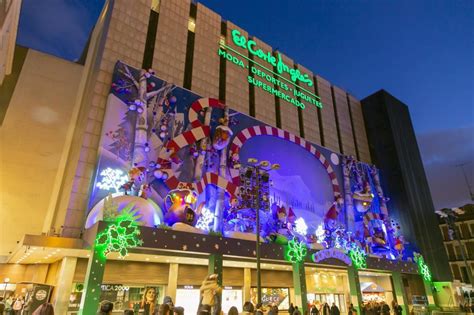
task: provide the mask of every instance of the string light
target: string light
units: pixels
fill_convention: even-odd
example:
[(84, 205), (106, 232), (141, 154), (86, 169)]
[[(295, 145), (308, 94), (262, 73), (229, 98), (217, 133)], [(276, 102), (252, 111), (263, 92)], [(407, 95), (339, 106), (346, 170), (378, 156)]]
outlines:
[(109, 167), (109, 168), (104, 169), (100, 174), (102, 177), (101, 181), (97, 183), (96, 184), (97, 187), (103, 190), (109, 190), (114, 189), (116, 193), (118, 193), (121, 186), (128, 182), (128, 177), (122, 170), (118, 169), (113, 169)]
[(119, 216), (116, 217), (112, 224), (111, 224), (103, 231), (97, 235), (95, 242), (95, 247), (102, 259), (105, 260), (107, 255), (111, 252), (118, 252), (121, 259), (128, 255), (128, 249), (134, 247), (142, 245), (143, 241), (139, 239), (140, 231), (137, 222), (137, 220), (141, 217), (136, 215), (136, 211), (132, 210), (133, 206), (132, 204), (124, 208)]
[(196, 224), (196, 227), (200, 229), (205, 231), (209, 231), (210, 229), (210, 225), (213, 221), (215, 216), (214, 215), (207, 207), (204, 207), (200, 217), (199, 218)]
[(357, 269), (367, 268), (367, 264), (366, 259), (367, 256), (363, 249), (362, 249), (358, 246), (352, 246), (352, 247), (349, 251), (349, 255), (352, 261), (353, 266)]
[(418, 266), (418, 273), (422, 276), (425, 281), (430, 282), (432, 281), (432, 275), (427, 264), (426, 264), (422, 255), (417, 253), (414, 253), (414, 259)]
[(307, 234), (307, 230), (308, 228), (306, 224), (304, 219), (301, 217), (302, 218), (298, 218), (295, 222), (295, 231), (299, 234), (304, 236)]
[(285, 248), (285, 259), (293, 263), (299, 263), (303, 261), (307, 254), (307, 250), (306, 245), (302, 240), (301, 243), (298, 239), (294, 238), (293, 239), (289, 241), (287, 246)]

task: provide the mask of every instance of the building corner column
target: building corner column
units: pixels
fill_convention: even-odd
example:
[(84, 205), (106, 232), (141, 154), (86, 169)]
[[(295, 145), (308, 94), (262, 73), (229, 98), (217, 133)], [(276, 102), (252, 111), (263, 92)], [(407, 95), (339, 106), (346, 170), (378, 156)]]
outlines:
[(294, 294), (295, 298), (295, 305), (300, 305), (302, 314), (307, 314), (307, 299), (306, 278), (304, 265), (304, 262), (299, 263), (292, 263), (293, 275)]
[(84, 293), (82, 296), (80, 306), (79, 315), (85, 315), (94, 314), (97, 312), (99, 304), (99, 300), (101, 292), (101, 285), (103, 281), (104, 272), (105, 272), (106, 259), (104, 259), (103, 254), (99, 252), (95, 247), (92, 251), (92, 255), (89, 257), (87, 269), (84, 282)]
[(170, 263), (169, 265), (169, 269), (168, 284), (166, 288), (166, 296), (170, 296), (174, 302), (175, 300), (176, 302), (176, 297), (178, 278), (179, 264), (177, 263)]
[(357, 310), (358, 314), (363, 314), (361, 311), (363, 306), (362, 295), (360, 285), (359, 274), (357, 269), (353, 266), (349, 266), (348, 269), (348, 277), (350, 292), (350, 304), (351, 302), (356, 310)]
[(430, 311), (438, 308), (435, 303), (432, 287), (432, 283), (431, 281), (427, 281), (423, 279), (423, 282), (428, 302), (428, 306)]
[(56, 313), (61, 314), (66, 314), (69, 304), (70, 294), (71, 294), (74, 275), (77, 263), (77, 257), (64, 257), (61, 262), (59, 271), (57, 272), (56, 277), (54, 294), (52, 302), (54, 306)]
[(397, 303), (401, 306), (402, 306), (402, 315), (408, 315), (408, 303), (404, 289), (401, 273), (399, 272), (392, 272), (392, 276), (393, 286), (395, 293)]
[(243, 297), (243, 301), (244, 303), (251, 300), (251, 292), (250, 294), (251, 288), (251, 269), (249, 268), (244, 268), (244, 276)]

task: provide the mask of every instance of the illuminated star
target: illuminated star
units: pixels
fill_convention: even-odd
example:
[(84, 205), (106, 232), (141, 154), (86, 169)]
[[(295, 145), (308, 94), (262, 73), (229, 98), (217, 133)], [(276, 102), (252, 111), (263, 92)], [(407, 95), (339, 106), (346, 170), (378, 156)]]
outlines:
[(182, 248), (183, 251), (186, 251), (187, 249), (187, 245), (183, 245)]
[(215, 244), (214, 247), (217, 251), (219, 249), (219, 245), (217, 244)]

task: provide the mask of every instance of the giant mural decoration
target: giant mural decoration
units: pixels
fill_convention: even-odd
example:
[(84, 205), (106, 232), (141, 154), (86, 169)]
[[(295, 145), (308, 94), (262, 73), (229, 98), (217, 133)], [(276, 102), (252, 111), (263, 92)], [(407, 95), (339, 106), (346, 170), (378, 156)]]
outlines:
[(158, 228), (166, 228), (200, 234), (213, 233), (235, 238), (255, 240), (257, 210), (260, 216), (260, 236), (264, 242), (274, 242), (284, 245), (298, 243), (314, 249), (335, 249), (359, 257), (369, 254), (392, 259), (409, 257), (399, 225), (390, 218), (388, 208), (389, 199), (384, 196), (378, 170), (351, 157), (339, 155), (280, 129), (272, 127), (244, 114), (234, 111), (218, 100), (205, 98), (157, 78), (152, 71), (138, 70), (117, 61), (107, 104), (95, 181), (90, 200), (86, 228), (90, 228), (98, 221), (133, 208), (140, 224)]

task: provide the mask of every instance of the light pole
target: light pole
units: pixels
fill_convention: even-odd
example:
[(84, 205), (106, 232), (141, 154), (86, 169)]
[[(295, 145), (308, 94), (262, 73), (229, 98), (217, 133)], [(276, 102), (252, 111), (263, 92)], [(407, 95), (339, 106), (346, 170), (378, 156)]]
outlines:
[(8, 278), (4, 278), (5, 287), (4, 288), (3, 299), (7, 298), (6, 297), (6, 293), (8, 284), (10, 281), (10, 279)]
[[(248, 158), (248, 164), (243, 169), (243, 174), (246, 179), (242, 186), (247, 186), (247, 190), (253, 198), (249, 208), (256, 210), (256, 253), (257, 275), (257, 304), (261, 303), (261, 282), (260, 259), (260, 209), (269, 210), (269, 196), (268, 192), (269, 188), (269, 170), (278, 170), (281, 166), (278, 164), (272, 164), (268, 161), (263, 161), (259, 162), (256, 158)], [(261, 196), (263, 192), (265, 199), (263, 204), (262, 204)], [(264, 193), (266, 190), (267, 194)]]
[(460, 248), (462, 257), (464, 261), (469, 282), (474, 285), (473, 277), (468, 263), (462, 242), (461, 242), (459, 234), (457, 233), (456, 226), (455, 222), (458, 216), (464, 214), (464, 210), (457, 208), (443, 208), (445, 209), (434, 211), (442, 218), (443, 218), (451, 231), (452, 238), (456, 240)]

